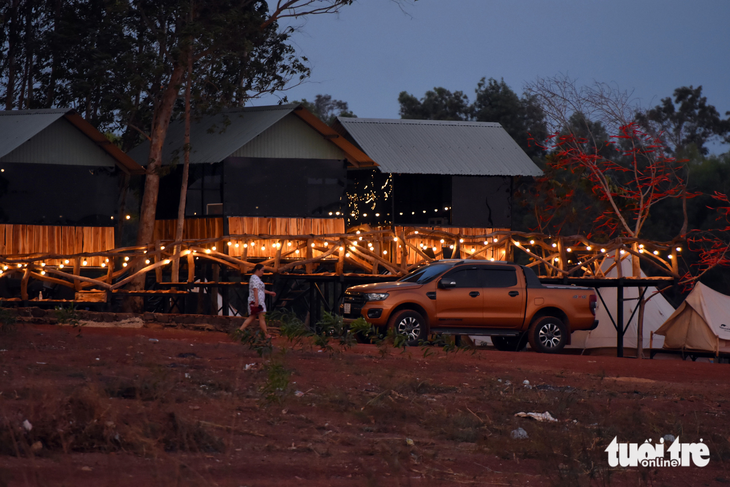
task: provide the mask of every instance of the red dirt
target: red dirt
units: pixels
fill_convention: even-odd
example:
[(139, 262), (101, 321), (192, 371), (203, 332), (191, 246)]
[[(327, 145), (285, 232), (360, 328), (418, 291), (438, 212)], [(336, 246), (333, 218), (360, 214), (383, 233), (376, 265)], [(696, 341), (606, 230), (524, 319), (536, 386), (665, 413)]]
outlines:
[[(448, 352), (435, 348), (402, 350), (365, 345), (331, 353), (276, 338), (272, 356), (263, 358), (223, 333), (157, 329), (82, 328), (80, 333), (69, 327), (26, 325), (0, 338), (0, 486), (214, 485), (219, 486), (306, 486), (569, 485), (729, 485), (730, 435), (728, 365), (667, 360), (641, 360), (600, 356), (548, 355), (487, 350)], [(704, 440), (712, 455), (708, 467), (654, 468), (609, 468), (605, 448), (615, 436), (622, 442), (656, 441), (665, 434), (679, 435), (684, 443)], [(549, 412), (560, 422), (544, 423), (513, 416), (518, 412)], [(521, 426), (529, 435), (528, 440), (511, 439), (510, 432)], [(283, 380), (284, 390), (261, 389), (278, 377)], [(25, 419), (33, 426), (29, 432), (22, 427)]]

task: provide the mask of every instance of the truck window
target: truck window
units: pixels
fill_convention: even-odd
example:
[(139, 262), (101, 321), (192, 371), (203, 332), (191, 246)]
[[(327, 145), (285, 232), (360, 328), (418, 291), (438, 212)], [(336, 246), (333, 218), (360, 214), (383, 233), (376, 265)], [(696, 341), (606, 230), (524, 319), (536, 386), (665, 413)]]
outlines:
[(460, 268), (462, 269), (457, 269), (444, 275), (443, 279), (456, 282), (456, 288), (478, 288), (482, 287), (479, 272), (474, 268)]
[(517, 281), (515, 269), (511, 268), (503, 268), (501, 269), (482, 269), (483, 274), (484, 287), (491, 288), (499, 288), (512, 287), (517, 285)]
[(420, 284), (424, 284), (429, 282), (446, 270), (453, 266), (450, 265), (438, 264), (434, 265), (431, 265), (417, 269), (399, 280), (399, 282), (414, 282)]

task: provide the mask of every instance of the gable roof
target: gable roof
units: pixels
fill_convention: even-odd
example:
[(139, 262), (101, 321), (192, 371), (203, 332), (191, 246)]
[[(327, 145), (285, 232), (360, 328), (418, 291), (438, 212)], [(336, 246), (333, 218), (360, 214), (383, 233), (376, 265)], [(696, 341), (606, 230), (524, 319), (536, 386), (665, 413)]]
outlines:
[(338, 117), (334, 129), (351, 137), (377, 164), (382, 173), (506, 176), (541, 176), (542, 172), (498, 123), (386, 119), (371, 119)]
[(74, 109), (40, 109), (36, 110), (22, 110), (0, 111), (0, 159), (24, 144), (60, 119), (64, 118), (84, 134), (94, 143), (112, 157), (117, 165), (124, 171), (131, 174), (144, 174), (144, 169), (83, 118)]
[[(218, 162), (222, 161), (287, 116), (292, 113), (305, 122), (327, 140), (341, 149), (350, 163), (356, 166), (372, 164), (373, 160), (299, 104), (253, 107), (224, 109), (215, 114), (203, 116), (200, 120), (192, 120), (190, 138), (194, 143), (190, 156), (190, 164)], [(170, 124), (163, 147), (162, 164), (169, 164), (177, 157), (182, 158), (182, 150), (184, 138), (184, 123), (180, 120)], [(149, 140), (130, 150), (129, 155), (142, 165), (146, 165), (149, 151)]]

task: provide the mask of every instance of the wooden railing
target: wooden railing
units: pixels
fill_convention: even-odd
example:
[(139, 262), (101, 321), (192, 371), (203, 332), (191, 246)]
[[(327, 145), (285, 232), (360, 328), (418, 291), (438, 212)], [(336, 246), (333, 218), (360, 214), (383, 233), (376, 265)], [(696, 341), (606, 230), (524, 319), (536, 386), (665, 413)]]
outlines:
[[(389, 229), (382, 230), (354, 229), (347, 233), (296, 235), (242, 234), (175, 242), (162, 240), (148, 246), (129, 247), (97, 252), (78, 252), (70, 254), (0, 254), (0, 278), (12, 275), (21, 275), (21, 299), (28, 300), (28, 281), (35, 279), (73, 288), (78, 291), (92, 289), (114, 292), (121, 290), (137, 277), (154, 271), (156, 281), (161, 282), (166, 274), (171, 282), (192, 282), (197, 281), (195, 261), (203, 259), (247, 274), (258, 263), (263, 264), (266, 271), (281, 274), (295, 273), (340, 275), (387, 274), (391, 276), (402, 276), (422, 264), (447, 257), (478, 260), (517, 261), (531, 267), (542, 277), (590, 278), (605, 278), (608, 271), (604, 265), (606, 259), (621, 260), (635, 254), (645, 267), (651, 267), (668, 279), (679, 278), (677, 259), (682, 247), (672, 242), (661, 243), (631, 239), (618, 239), (605, 243), (590, 242), (582, 236), (558, 237), (501, 230), (480, 234), (467, 234), (459, 229), (437, 228), (397, 227), (395, 232)], [(168, 270), (175, 259), (180, 261), (179, 276), (172, 276)]]

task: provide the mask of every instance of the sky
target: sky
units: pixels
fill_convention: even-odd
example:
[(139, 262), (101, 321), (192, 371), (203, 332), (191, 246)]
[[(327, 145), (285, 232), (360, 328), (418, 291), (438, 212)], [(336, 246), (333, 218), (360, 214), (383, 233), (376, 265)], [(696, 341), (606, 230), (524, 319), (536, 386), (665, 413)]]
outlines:
[[(281, 94), (256, 100), (253, 105), (276, 104), (283, 95), (290, 101), (305, 99), (313, 101), (317, 94), (326, 94), (348, 103), (351, 111), (361, 118), (399, 118), (398, 94), (403, 90), (421, 99), (427, 90), (440, 86), (452, 91), (462, 90), (473, 102), (476, 85), (482, 77), (502, 79), (520, 95), (525, 84), (538, 78), (565, 75), (587, 85), (596, 81), (610, 83), (621, 90), (630, 91), (642, 107), (653, 107), (679, 87), (703, 85), (703, 96), (725, 117), (730, 104), (730, 0), (416, 0), (357, 0), (338, 14), (314, 16), (289, 22), (296, 30), (291, 39), (299, 55), (307, 57), (313, 73), (307, 81)], [(714, 144), (712, 152), (726, 152), (730, 146)]]

